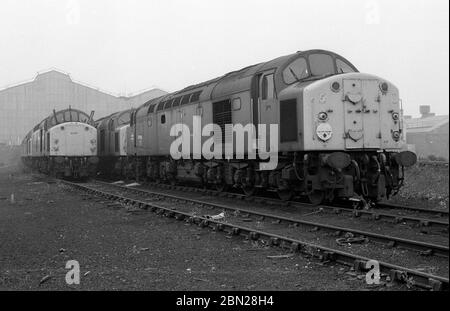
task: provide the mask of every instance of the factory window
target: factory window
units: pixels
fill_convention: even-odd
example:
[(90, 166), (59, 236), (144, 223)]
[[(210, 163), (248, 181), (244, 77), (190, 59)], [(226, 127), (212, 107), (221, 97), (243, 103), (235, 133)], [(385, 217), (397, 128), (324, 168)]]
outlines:
[(181, 97), (178, 97), (173, 100), (173, 105), (171, 106), (175, 107), (179, 106), (181, 101)]
[(181, 103), (181, 105), (185, 105), (189, 103), (190, 102), (190, 98), (192, 94), (187, 94), (183, 96)]
[(193, 93), (190, 99), (191, 104), (193, 102), (199, 101), (200, 93), (201, 95), (202, 91), (198, 91), (198, 92)]
[(273, 99), (274, 97), (274, 87), (273, 74), (271, 74), (263, 76), (262, 83), (262, 100)]
[(161, 114), (161, 124), (165, 124), (166, 122), (166, 117), (164, 113), (162, 116)]

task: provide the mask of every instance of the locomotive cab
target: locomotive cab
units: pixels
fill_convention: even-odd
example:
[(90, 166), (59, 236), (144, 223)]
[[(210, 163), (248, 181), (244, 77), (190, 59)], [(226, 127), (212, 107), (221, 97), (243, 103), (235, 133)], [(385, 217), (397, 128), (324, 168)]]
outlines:
[[(305, 184), (305, 190), (313, 202), (322, 202), (325, 198), (332, 199), (336, 196), (349, 197), (356, 195), (376, 201), (386, 197), (400, 188), (403, 178), (399, 173), (403, 166), (409, 166), (415, 163), (415, 155), (404, 150), (405, 140), (402, 118), (401, 102), (398, 89), (392, 83), (374, 75), (361, 73), (345, 59), (333, 53), (324, 51), (313, 51), (303, 54), (286, 65), (281, 72), (281, 83), (287, 86), (280, 92), (280, 128), (282, 149), (295, 150), (302, 150)], [(298, 130), (297, 136), (292, 133), (293, 128)], [(297, 111), (292, 113), (294, 104)]]

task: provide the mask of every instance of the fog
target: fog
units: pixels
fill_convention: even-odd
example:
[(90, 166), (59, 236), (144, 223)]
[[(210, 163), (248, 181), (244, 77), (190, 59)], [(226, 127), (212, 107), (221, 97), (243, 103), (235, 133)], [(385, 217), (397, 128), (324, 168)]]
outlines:
[(55, 67), (70, 73), (73, 78), (115, 93), (127, 94), (151, 87), (158, 87), (168, 91), (174, 91), (246, 66), (300, 50), (319, 48), (335, 51), (354, 63), (359, 70), (386, 78), (399, 87), (406, 114), (419, 115), (419, 105), (429, 104), (436, 114), (448, 114), (449, 90), (449, 21), (447, 0), (370, 1), (352, 0), (293, 1), (267, 0), (193, 0), (135, 1), (105, 0), (39, 0), (2, 0), (0, 12), (0, 88), (34, 77), (38, 71)]

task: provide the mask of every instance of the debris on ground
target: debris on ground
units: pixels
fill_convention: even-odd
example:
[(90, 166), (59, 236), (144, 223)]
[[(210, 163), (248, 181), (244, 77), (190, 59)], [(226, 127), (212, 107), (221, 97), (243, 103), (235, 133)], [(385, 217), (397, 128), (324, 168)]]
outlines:
[(125, 185), (125, 187), (133, 187), (140, 186), (140, 184), (135, 182), (136, 183), (133, 183)]
[(216, 215), (208, 215), (202, 216), (205, 218), (213, 220), (221, 220), (225, 218), (225, 212), (221, 212), (220, 214)]
[(51, 276), (49, 275), (44, 276), (40, 281), (39, 284), (40, 285), (46, 282), (51, 279)]
[(286, 254), (284, 255), (278, 255), (266, 256), (266, 258), (273, 259), (285, 259), (290, 258), (294, 256), (294, 254)]

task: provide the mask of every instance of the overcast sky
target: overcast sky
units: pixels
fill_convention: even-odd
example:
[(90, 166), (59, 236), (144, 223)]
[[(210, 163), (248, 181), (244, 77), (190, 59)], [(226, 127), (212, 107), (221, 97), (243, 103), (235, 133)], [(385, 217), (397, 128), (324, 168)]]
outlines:
[(406, 114), (418, 115), (419, 105), (430, 104), (434, 113), (449, 114), (449, 0), (334, 0), (311, 1), (301, 0), (161, 0), (157, 1), (141, 0), (2, 0), (0, 8), (0, 87), (34, 78), (37, 72), (53, 67), (69, 72), (73, 78), (115, 93), (131, 93), (151, 87), (158, 87), (168, 91), (174, 91), (243, 67), (297, 51), (317, 48), (333, 50), (350, 60), (360, 71), (377, 75), (389, 80), (399, 87)]

